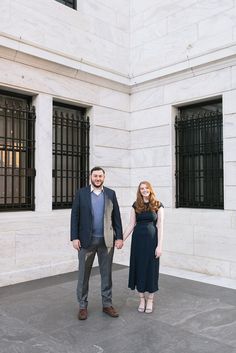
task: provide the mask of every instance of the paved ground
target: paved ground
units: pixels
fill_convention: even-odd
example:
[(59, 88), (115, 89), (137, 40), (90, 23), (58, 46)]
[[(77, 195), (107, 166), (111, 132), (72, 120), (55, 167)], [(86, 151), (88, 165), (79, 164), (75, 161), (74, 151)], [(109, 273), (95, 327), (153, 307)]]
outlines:
[(159, 295), (155, 302), (155, 311), (152, 315), (137, 313), (138, 297), (127, 288), (128, 268), (115, 264), (113, 275), (113, 296), (115, 306), (119, 309), (120, 317), (116, 319), (107, 316), (101, 312), (100, 288), (100, 278), (97, 269), (93, 270), (90, 286), (89, 315), (87, 321), (77, 321), (77, 315), (78, 307), (75, 299), (76, 273), (68, 274), (6, 287), (0, 289), (0, 353), (130, 353), (236, 353), (236, 291), (216, 286), (165, 275), (161, 275)]

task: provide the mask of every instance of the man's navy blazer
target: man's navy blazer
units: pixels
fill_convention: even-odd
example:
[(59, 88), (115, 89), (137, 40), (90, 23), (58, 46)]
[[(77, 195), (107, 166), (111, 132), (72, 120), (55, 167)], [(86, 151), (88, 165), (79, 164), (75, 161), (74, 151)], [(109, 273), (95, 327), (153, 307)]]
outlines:
[[(93, 216), (92, 215), (91, 192), (90, 186), (88, 186), (78, 190), (75, 197), (72, 207), (71, 218), (71, 240), (79, 239), (83, 248), (88, 248), (91, 243), (92, 237)], [(105, 195), (104, 220), (104, 239), (107, 247), (114, 247), (114, 240), (123, 239), (122, 225), (119, 207), (116, 196), (115, 191), (106, 187), (103, 187), (104, 197)]]

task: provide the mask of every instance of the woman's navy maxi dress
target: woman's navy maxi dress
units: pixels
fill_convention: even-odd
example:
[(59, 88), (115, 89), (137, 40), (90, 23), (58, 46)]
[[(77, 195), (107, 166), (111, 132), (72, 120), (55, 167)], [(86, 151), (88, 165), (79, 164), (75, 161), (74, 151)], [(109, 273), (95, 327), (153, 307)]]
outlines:
[[(158, 213), (150, 211), (145, 211), (141, 213), (136, 213), (136, 224), (133, 231), (131, 246), (130, 262), (129, 275), (129, 282), (128, 287), (133, 290), (136, 288), (139, 293), (147, 292), (152, 293), (158, 290), (159, 268), (159, 258), (155, 258), (155, 250), (157, 246), (158, 242), (158, 236), (157, 225)], [(135, 204), (133, 204), (134, 210), (135, 208)]]

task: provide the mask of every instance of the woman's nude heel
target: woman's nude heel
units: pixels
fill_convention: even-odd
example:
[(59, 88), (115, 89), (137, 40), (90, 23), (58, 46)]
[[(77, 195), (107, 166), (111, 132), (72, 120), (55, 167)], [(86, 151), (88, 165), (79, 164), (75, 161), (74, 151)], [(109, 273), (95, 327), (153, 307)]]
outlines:
[(149, 314), (153, 312), (153, 296), (152, 298), (148, 298), (147, 301), (146, 306), (145, 313)]
[(145, 311), (145, 303), (146, 305), (145, 300), (145, 296), (143, 295), (141, 296), (140, 297), (140, 303), (138, 309), (139, 312), (142, 313)]

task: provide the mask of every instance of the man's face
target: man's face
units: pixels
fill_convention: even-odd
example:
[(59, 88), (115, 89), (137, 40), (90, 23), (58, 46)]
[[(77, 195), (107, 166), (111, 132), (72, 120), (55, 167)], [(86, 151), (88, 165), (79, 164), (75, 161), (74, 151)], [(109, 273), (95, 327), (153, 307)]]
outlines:
[(102, 170), (97, 170), (99, 171), (93, 171), (91, 175), (91, 183), (94, 187), (98, 188), (102, 187), (103, 184), (105, 179), (105, 175)]

